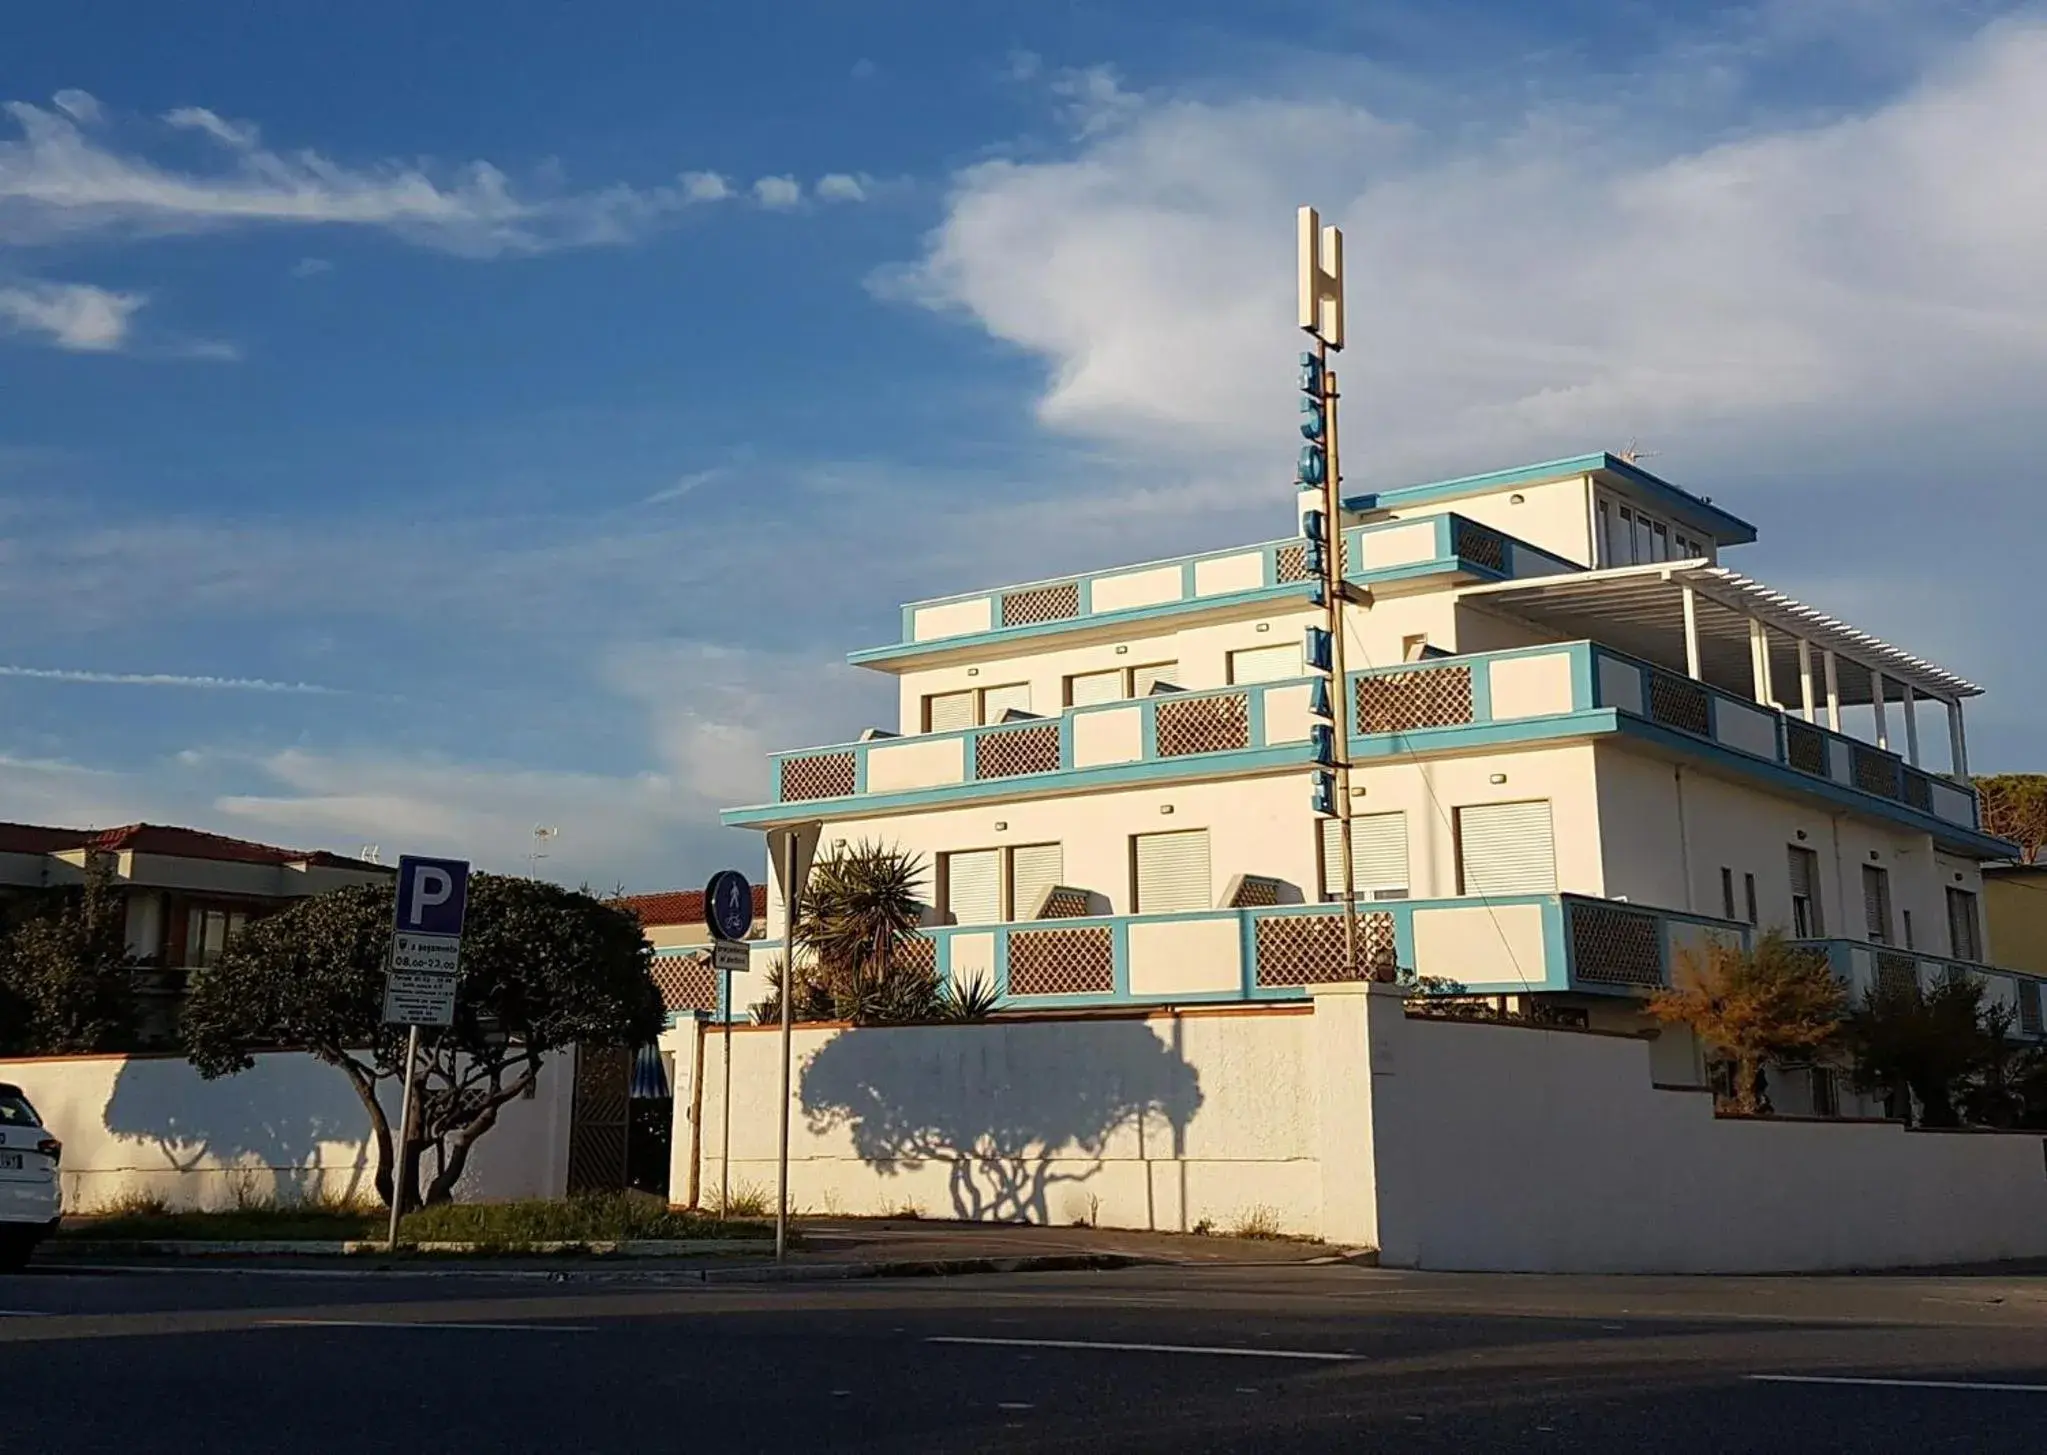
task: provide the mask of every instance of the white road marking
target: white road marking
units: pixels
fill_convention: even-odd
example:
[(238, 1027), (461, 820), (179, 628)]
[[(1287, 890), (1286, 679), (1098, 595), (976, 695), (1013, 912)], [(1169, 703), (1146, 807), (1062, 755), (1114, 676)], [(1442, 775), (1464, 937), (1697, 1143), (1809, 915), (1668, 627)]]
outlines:
[(280, 1318), (260, 1321), (259, 1326), (273, 1328), (334, 1328), (464, 1330), (573, 1333), (596, 1332), (595, 1326), (539, 1323), (505, 1323), (442, 1321), (323, 1319), (311, 1318)]
[(2047, 1394), (2047, 1384), (2031, 1384), (1996, 1382), (1778, 1374), (1753, 1374), (1746, 1377), (1753, 1382), (1865, 1387), (1877, 1387), (1965, 1391), (2009, 1392)]
[(0, 1317), (35, 1317), (48, 1316), (48, 1311), (35, 1310), (0, 1309)]
[(1353, 1362), (1364, 1357), (1346, 1353), (1218, 1346), (1186, 1346), (1150, 1343), (956, 1336), (935, 1336), (925, 1339), (927, 1343), (958, 1345), (1155, 1353), (1189, 1355), (1232, 1356), (1323, 1362)]

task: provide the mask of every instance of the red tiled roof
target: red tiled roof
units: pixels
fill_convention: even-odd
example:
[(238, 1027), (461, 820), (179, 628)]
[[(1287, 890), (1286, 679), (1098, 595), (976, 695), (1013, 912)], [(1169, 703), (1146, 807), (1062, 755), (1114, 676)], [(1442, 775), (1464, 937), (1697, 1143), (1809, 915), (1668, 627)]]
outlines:
[(324, 851), (305, 851), (272, 846), (182, 827), (138, 823), (101, 831), (68, 829), (16, 824), (0, 824), (0, 851), (54, 853), (86, 847), (107, 852), (129, 851), (206, 860), (280, 865), (304, 862), (325, 867), (372, 869), (381, 867), (361, 860)]
[[(671, 891), (622, 897), (618, 903), (638, 916), (645, 927), (689, 924), (701, 925), (704, 921), (704, 896), (701, 890)], [(765, 917), (767, 898), (766, 885), (752, 886), (753, 913), (756, 919)]]

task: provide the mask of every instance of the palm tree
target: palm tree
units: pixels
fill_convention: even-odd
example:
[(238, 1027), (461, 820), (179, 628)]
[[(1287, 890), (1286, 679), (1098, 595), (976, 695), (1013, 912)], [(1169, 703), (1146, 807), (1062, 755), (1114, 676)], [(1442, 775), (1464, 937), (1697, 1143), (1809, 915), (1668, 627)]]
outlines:
[(865, 840), (836, 850), (814, 866), (799, 911), (795, 940), (813, 954), (817, 978), (850, 1019), (861, 1019), (860, 1007), (901, 1011), (905, 977), (931, 981), (930, 971), (911, 963), (904, 949), (923, 921), (924, 864), (917, 856)]
[(1689, 949), (1681, 955), (1676, 986), (1657, 993), (1648, 1004), (1649, 1013), (1661, 1021), (1687, 1024), (1707, 1046), (1734, 1061), (1734, 1111), (1755, 1115), (1765, 1110), (1760, 1090), (1765, 1062), (1815, 1052), (1837, 1036), (1846, 1006), (1845, 992), (1822, 953), (1793, 947), (1780, 931), (1770, 931), (1749, 949), (1713, 940), (1703, 955)]

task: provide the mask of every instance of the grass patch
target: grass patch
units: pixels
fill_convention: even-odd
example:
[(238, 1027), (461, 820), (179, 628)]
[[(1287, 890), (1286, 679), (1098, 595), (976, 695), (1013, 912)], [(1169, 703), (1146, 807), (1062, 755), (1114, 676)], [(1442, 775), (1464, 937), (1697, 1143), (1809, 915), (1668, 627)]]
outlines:
[(750, 1183), (744, 1183), (731, 1190), (729, 1206), (713, 1211), (721, 1212), (723, 1216), (740, 1219), (760, 1218), (773, 1216), (775, 1212), (774, 1195), (766, 1188)]
[(219, 1211), (169, 1211), (159, 1199), (135, 1199), (94, 1214), (65, 1219), (57, 1238), (132, 1241), (281, 1240), (345, 1240), (372, 1236), (383, 1228), (382, 1214), (373, 1210), (307, 1206), (244, 1207)]
[[(537, 1242), (581, 1243), (665, 1239), (749, 1239), (767, 1235), (759, 1224), (725, 1221), (706, 1214), (672, 1211), (655, 1199), (622, 1193), (583, 1196), (567, 1200), (439, 1205), (410, 1213), (401, 1223), (401, 1242), (472, 1242), (485, 1249)], [(380, 1205), (313, 1202), (292, 1205), (248, 1206), (216, 1211), (170, 1211), (161, 1199), (137, 1195), (106, 1206), (94, 1214), (67, 1218), (57, 1237), (99, 1241), (338, 1241), (383, 1238), (388, 1216)]]
[(1241, 1239), (1268, 1240), (1282, 1240), (1288, 1236), (1282, 1229), (1278, 1212), (1270, 1206), (1260, 1204), (1250, 1207), (1239, 1214), (1229, 1230), (1230, 1236)]
[(539, 1242), (577, 1243), (664, 1239), (746, 1239), (763, 1237), (768, 1230), (754, 1223), (726, 1221), (701, 1213), (672, 1210), (654, 1199), (621, 1193), (586, 1195), (570, 1199), (495, 1203), (443, 1204), (411, 1213), (400, 1223), (403, 1242), (472, 1242), (487, 1247)]

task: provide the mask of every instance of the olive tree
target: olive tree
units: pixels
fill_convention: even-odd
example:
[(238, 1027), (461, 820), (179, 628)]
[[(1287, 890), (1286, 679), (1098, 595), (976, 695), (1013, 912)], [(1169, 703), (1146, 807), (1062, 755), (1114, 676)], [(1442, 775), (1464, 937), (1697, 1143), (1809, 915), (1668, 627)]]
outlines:
[[(401, 1135), (409, 1204), (448, 1201), (477, 1141), (495, 1125), (502, 1108), (532, 1089), (548, 1057), (573, 1045), (642, 1045), (658, 1037), (665, 1018), (650, 972), (651, 950), (634, 915), (582, 893), (527, 879), (478, 874), (470, 882), (453, 1025), (425, 1031), (411, 1126)], [(396, 1084), (404, 1058), (405, 1028), (382, 1024), (382, 997), (393, 910), (391, 886), (347, 888), (311, 898), (248, 926), (229, 943), (217, 963), (194, 976), (180, 1027), (191, 1062), (209, 1079), (250, 1069), (256, 1050), (301, 1049), (342, 1070), (362, 1103), (377, 1147), (376, 1189), (387, 1205), (392, 1197), (394, 1133), (380, 1091)], [(433, 1175), (422, 1184), (419, 1166), (427, 1149), (436, 1151)]]

